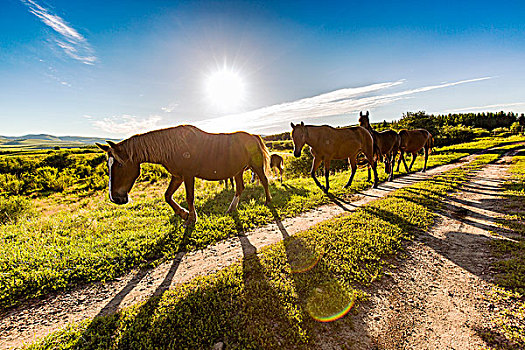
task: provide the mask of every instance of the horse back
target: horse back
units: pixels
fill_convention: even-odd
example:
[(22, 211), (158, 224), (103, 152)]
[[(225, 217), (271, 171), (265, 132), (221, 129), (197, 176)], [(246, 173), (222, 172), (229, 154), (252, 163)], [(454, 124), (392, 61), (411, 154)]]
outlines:
[(258, 136), (244, 132), (224, 133), (215, 134), (206, 132), (194, 127), (179, 129), (175, 138), (177, 144), (174, 148), (174, 154), (171, 159), (168, 169), (173, 173), (185, 176), (193, 176), (209, 180), (219, 180), (232, 177), (244, 170), (247, 166), (251, 166), (257, 163), (264, 164), (265, 158)]
[(406, 152), (417, 152), (423, 148), (428, 143), (431, 138), (431, 134), (425, 129), (420, 129), (410, 130), (403, 129), (399, 133), (401, 140), (401, 148)]
[(386, 130), (384, 131), (375, 133), (376, 137), (378, 140), (379, 147), (383, 155), (384, 154), (388, 154), (395, 150), (396, 152), (399, 148), (401, 143), (401, 139), (398, 133), (392, 130)]

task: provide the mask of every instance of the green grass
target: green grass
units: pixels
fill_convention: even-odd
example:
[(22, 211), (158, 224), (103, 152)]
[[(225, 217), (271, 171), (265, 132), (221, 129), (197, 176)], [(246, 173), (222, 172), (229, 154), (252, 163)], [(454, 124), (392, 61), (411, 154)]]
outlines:
[[(214, 182), (198, 181), (196, 204), (199, 220), (193, 230), (184, 230), (181, 220), (173, 217), (172, 211), (161, 196), (152, 198), (144, 197), (127, 206), (114, 206), (106, 200), (98, 202), (84, 201), (75, 212), (64, 211), (48, 216), (37, 216), (15, 223), (0, 225), (0, 306), (5, 307), (15, 305), (24, 299), (43, 295), (51, 291), (66, 289), (79, 283), (113, 279), (129, 271), (132, 267), (147, 263), (157, 263), (159, 259), (171, 257), (181, 250), (187, 251), (202, 248), (227, 238), (237, 236), (240, 230), (245, 231), (273, 221), (277, 218), (290, 217), (331, 201), (318, 189), (310, 178), (297, 178), (286, 181), (284, 185), (275, 182), (270, 186), (273, 197), (273, 210), (263, 205), (264, 194), (261, 186), (248, 186), (243, 194), (236, 216), (224, 214), (233, 196), (233, 190), (224, 190)], [(429, 159), (429, 167), (453, 162), (463, 156), (503, 142), (503, 139), (485, 139), (478, 141), (437, 150)], [(343, 172), (331, 177), (331, 193), (343, 198), (370, 186), (365, 180), (366, 171), (359, 171), (350, 190), (343, 190), (342, 186), (346, 183), (349, 173)], [(179, 190), (175, 196), (178, 201), (183, 202), (184, 191)], [(422, 166), (422, 156), (413, 166), (419, 170)], [(381, 181), (386, 179), (386, 174), (380, 170)]]
[(245, 252), (245, 259), (211, 275), (197, 278), (189, 283), (164, 292), (159, 296), (112, 315), (71, 325), (67, 329), (53, 334), (34, 345), (29, 349), (59, 349), (132, 348), (136, 349), (175, 348), (207, 349), (220, 340), (230, 349), (275, 348), (300, 348), (330, 341), (340, 345), (344, 343), (344, 327), (352, 327), (349, 317), (343, 317), (336, 322), (324, 323), (319, 321), (343, 316), (346, 311), (359, 308), (359, 302), (367, 297), (363, 289), (382, 276), (391, 259), (416, 232), (428, 229), (433, 222), (434, 212), (450, 192), (467, 180), (469, 173), (500, 157), (500, 152), (492, 152), (478, 157), (474, 162), (395, 192), (383, 199), (375, 201), (346, 216), (342, 216), (321, 224), (262, 250), (256, 254), (249, 254), (253, 249), (247, 237), (242, 235), (240, 216), (234, 218), (237, 231)]

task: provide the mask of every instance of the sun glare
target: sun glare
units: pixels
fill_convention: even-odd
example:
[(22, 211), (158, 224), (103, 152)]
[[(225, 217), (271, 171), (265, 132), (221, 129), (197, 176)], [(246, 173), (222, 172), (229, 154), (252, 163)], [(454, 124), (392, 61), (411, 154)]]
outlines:
[(212, 74), (207, 78), (206, 87), (207, 97), (213, 105), (224, 111), (228, 111), (234, 109), (240, 105), (244, 98), (245, 92), (245, 88), (243, 80), (239, 74), (233, 71), (227, 69), (223, 69)]

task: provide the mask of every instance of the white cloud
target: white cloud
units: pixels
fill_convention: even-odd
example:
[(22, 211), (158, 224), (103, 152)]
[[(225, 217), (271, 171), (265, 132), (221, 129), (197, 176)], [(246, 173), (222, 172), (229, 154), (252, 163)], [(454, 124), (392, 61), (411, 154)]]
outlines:
[(286, 128), (290, 122), (298, 122), (316, 118), (338, 116), (357, 112), (363, 110), (368, 110), (395, 102), (411, 98), (415, 94), (448, 87), (491, 79), (491, 77), (478, 78), (434, 85), (392, 93), (379, 93), (383, 90), (403, 84), (404, 80), (374, 84), (362, 87), (341, 89), (316, 96), (262, 108), (253, 111), (204, 120), (194, 123), (206, 131), (219, 132), (225, 132), (239, 130), (246, 130), (252, 132), (264, 132), (269, 129)]
[(161, 107), (161, 110), (167, 113), (170, 113), (174, 111), (178, 106), (178, 104), (176, 103), (172, 103), (165, 107)]
[(142, 133), (160, 128), (159, 124), (162, 120), (162, 117), (153, 115), (146, 118), (139, 118), (135, 116), (127, 115), (123, 115), (121, 116), (114, 116), (105, 118), (101, 120), (96, 120), (90, 116), (85, 116), (87, 119), (92, 120), (95, 127), (106, 132), (117, 135), (124, 135), (128, 136), (139, 133)]
[(500, 111), (504, 109), (510, 110), (514, 110), (518, 107), (525, 106), (525, 102), (514, 102), (516, 103), (497, 104), (478, 106), (467, 107), (455, 109), (445, 110), (443, 113), (447, 114), (450, 113), (471, 112), (486, 111)]
[(29, 9), (30, 12), (61, 36), (61, 39), (56, 39), (55, 42), (68, 56), (85, 64), (93, 65), (97, 60), (91, 47), (85, 38), (76, 30), (69, 25), (60, 17), (50, 12), (50, 10), (43, 7), (33, 0), (21, 0)]

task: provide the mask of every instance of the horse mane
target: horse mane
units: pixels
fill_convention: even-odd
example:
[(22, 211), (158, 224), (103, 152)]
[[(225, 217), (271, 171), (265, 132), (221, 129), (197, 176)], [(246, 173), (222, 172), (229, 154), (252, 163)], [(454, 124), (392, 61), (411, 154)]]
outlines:
[(167, 161), (178, 151), (184, 148), (185, 138), (181, 135), (184, 131), (195, 132), (195, 128), (188, 125), (182, 125), (180, 126), (151, 131), (143, 134), (137, 134), (123, 141), (119, 144), (125, 151), (130, 161), (134, 163), (138, 162), (140, 163), (144, 162), (161, 163)]

